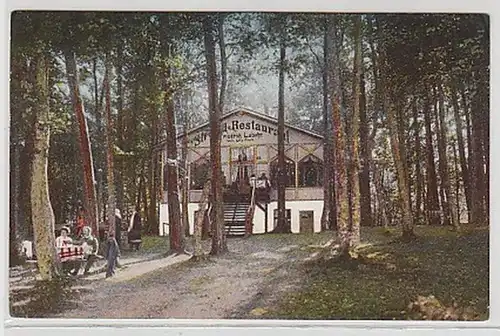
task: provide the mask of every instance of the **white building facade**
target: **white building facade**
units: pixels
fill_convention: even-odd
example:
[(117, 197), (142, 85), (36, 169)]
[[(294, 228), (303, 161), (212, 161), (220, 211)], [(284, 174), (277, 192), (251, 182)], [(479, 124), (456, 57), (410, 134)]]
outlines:
[[(221, 120), (222, 135), (221, 144), (221, 156), (224, 179), (224, 204), (227, 235), (254, 234), (262, 234), (270, 232), (274, 229), (276, 221), (277, 197), (276, 183), (278, 159), (277, 140), (277, 119), (243, 108), (226, 113)], [(286, 202), (287, 216), (293, 233), (312, 232), (321, 232), (320, 221), (323, 209), (323, 139), (320, 135), (285, 124), (286, 194)], [(194, 219), (199, 206), (202, 190), (210, 169), (209, 125), (206, 123), (188, 132), (188, 148), (187, 152), (189, 193), (188, 215), (190, 234), (194, 232)], [(168, 200), (166, 196), (166, 188), (162, 188), (164, 194), (160, 207), (160, 235), (168, 235)], [(252, 181), (256, 179), (259, 186), (267, 185), (267, 189), (256, 188), (256, 196), (252, 203)], [(247, 216), (246, 233), (242, 226), (244, 212), (251, 213), (250, 217)], [(165, 148), (162, 157), (166, 157)], [(248, 211), (251, 206), (254, 211)]]

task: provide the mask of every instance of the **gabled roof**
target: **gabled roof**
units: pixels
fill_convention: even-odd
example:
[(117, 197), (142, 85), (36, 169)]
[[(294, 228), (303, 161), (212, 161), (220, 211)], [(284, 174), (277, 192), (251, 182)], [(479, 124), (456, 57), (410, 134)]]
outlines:
[[(272, 123), (277, 124), (278, 120), (275, 118), (261, 113), (247, 108), (238, 108), (228, 112), (221, 117), (221, 121), (230, 117), (231, 116), (242, 112), (250, 115), (262, 120)], [(302, 129), (292, 125), (285, 123), (285, 126), (289, 128), (309, 135), (318, 138), (322, 139), (323, 136), (307, 130)], [(187, 134), (189, 135), (206, 127), (209, 125), (209, 122), (206, 122), (188, 131)], [(182, 138), (183, 134), (178, 137)]]
[[(239, 113), (244, 113), (252, 116), (256, 118), (275, 124), (278, 122), (277, 118), (272, 117), (250, 109), (242, 107), (230, 111), (226, 113), (221, 117), (221, 121)], [(285, 122), (285, 127), (289, 128), (308, 135), (319, 139), (323, 139), (323, 136), (307, 130), (305, 130), (289, 124)], [(193, 128), (186, 133), (189, 135), (205, 128), (205, 127), (209, 126), (209, 122), (206, 122), (194, 128)], [(158, 142), (157, 147), (162, 145), (167, 141), (163, 141), (159, 143)], [(181, 139), (184, 135), (183, 133), (176, 138)]]

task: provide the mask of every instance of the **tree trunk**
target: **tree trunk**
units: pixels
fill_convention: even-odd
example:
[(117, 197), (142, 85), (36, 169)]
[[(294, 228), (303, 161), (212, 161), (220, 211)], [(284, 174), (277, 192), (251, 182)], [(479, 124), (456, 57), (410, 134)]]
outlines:
[(336, 44), (335, 36), (336, 26), (335, 17), (331, 17), (329, 24), (329, 36), (332, 49), (332, 62), (329, 70), (330, 88), (330, 96), (332, 107), (332, 118), (334, 139), (335, 157), (336, 187), (336, 194), (338, 211), (337, 214), (337, 233), (341, 247), (341, 255), (346, 256), (348, 255), (351, 244), (350, 234), (348, 226), (349, 218), (349, 210), (348, 206), (349, 200), (347, 185), (347, 173), (345, 156), (346, 148), (342, 119), (341, 118), (341, 95), (338, 53), (338, 48)]
[(195, 219), (194, 228), (194, 247), (193, 258), (198, 259), (203, 258), (204, 254), (202, 244), (202, 238), (203, 224), (205, 220), (206, 216), (206, 210), (208, 202), (211, 186), (211, 182), (209, 178), (205, 184), (203, 189), (202, 194), (200, 201), (198, 205), (198, 211)]
[(442, 144), (440, 126), (439, 118), (438, 101), (438, 95), (437, 91), (434, 86), (432, 90), (433, 94), (433, 115), (432, 117), (435, 124), (436, 134), (436, 138), (438, 150), (438, 169), (439, 173), (440, 181), (438, 188), (442, 214), (442, 225), (446, 226), (450, 225), (450, 220), (449, 222), (450, 214), (449, 203), (446, 196), (444, 179), (446, 179), (446, 172), (444, 171), (443, 160), (447, 160), (442, 158), (446, 149), (442, 149)]
[(450, 175), (447, 157), (447, 129), (445, 121), (444, 94), (442, 90), (442, 86), (440, 85), (438, 90), (439, 102), (439, 109), (437, 110), (438, 118), (438, 126), (440, 133), (438, 140), (439, 157), (440, 157), (439, 163), (440, 167), (442, 186), (444, 190), (446, 201), (445, 199), (447, 211), (445, 211), (446, 215), (449, 216), (449, 221), (454, 228), (458, 230), (459, 229), (458, 214), (450, 183)]
[(11, 163), (10, 180), (10, 191), (11, 195), (10, 200), (9, 237), (9, 265), (12, 266), (19, 264), (20, 260), (19, 250), (20, 236), (18, 229), (20, 226), (20, 182), (20, 138), (18, 134), (18, 125), (12, 120), (11, 133), (11, 155), (12, 159)]
[(217, 77), (215, 52), (214, 29), (212, 14), (206, 14), (203, 21), (204, 36), (205, 54), (207, 65), (207, 80), (209, 100), (210, 146), (210, 158), (212, 167), (211, 172), (211, 185), (214, 216), (214, 220), (212, 224), (212, 242), (211, 255), (217, 255), (226, 252), (227, 248), (224, 226), (223, 200), (222, 187), (221, 154), (221, 127), (220, 123), (221, 117), (221, 112), (220, 107), (217, 101)]
[[(19, 245), (25, 234), (22, 229), (21, 214), (21, 171), (21, 149), (23, 141), (21, 130), (23, 123), (23, 115), (28, 108), (27, 102), (23, 99), (17, 98), (14, 92), (18, 93), (21, 97), (27, 94), (27, 89), (22, 86), (23, 79), (27, 81), (26, 60), (17, 61), (12, 58), (11, 65), (11, 80), (10, 91), (12, 95), (10, 102), (11, 119), (10, 120), (10, 159), (9, 181), (10, 185), (9, 214), (9, 266), (16, 266), (21, 262)], [(31, 162), (24, 162), (23, 166), (27, 165), (31, 165)], [(30, 191), (23, 190), (23, 193), (29, 192)]]
[[(463, 182), (464, 193), (467, 207), (467, 211), (469, 214), (471, 208), (470, 185), (470, 178), (466, 155), (465, 150), (465, 146), (463, 134), (464, 129), (461, 116), (459, 108), (457, 91), (455, 86), (451, 85), (452, 104), (454, 113), (454, 119), (456, 126), (456, 132), (460, 162), (461, 174)], [(464, 108), (465, 111), (465, 105)]]
[(375, 177), (374, 181), (376, 193), (377, 200), (380, 213), (380, 215), (381, 225), (385, 228), (389, 227), (389, 223), (387, 215), (387, 211), (385, 194), (383, 186), (383, 170), (379, 171), (381, 172), (375, 171), (374, 173), (374, 177)]
[[(123, 45), (119, 42), (117, 49), (117, 61), (116, 65), (117, 85), (117, 123), (116, 127), (117, 135), (116, 139), (118, 147), (123, 151), (124, 149), (124, 124), (123, 126), (124, 115), (123, 80)], [(118, 159), (116, 163), (117, 168), (116, 175), (116, 205), (118, 209), (123, 210), (124, 206), (124, 195), (123, 172), (124, 167), (123, 160)]]
[(434, 157), (434, 148), (432, 139), (431, 122), (431, 112), (429, 104), (430, 104), (428, 96), (424, 99), (424, 114), (426, 134), (426, 147), (427, 155), (426, 159), (427, 185), (427, 200), (426, 209), (428, 216), (431, 225), (440, 225), (439, 206), (436, 171)]
[(36, 102), (35, 111), (36, 115), (35, 130), (35, 138), (34, 155), (32, 165), (32, 186), (31, 193), (32, 217), (34, 232), (34, 241), (36, 252), (38, 268), (40, 275), (43, 280), (50, 280), (58, 275), (58, 267), (55, 243), (55, 219), (50, 200), (48, 185), (48, 178), (47, 174), (49, 145), (50, 141), (49, 92), (49, 68), (48, 61), (43, 55), (37, 55), (36, 64), (36, 75), (35, 92)]
[(423, 175), (421, 171), (421, 151), (420, 124), (418, 118), (418, 109), (416, 100), (415, 100), (412, 107), (413, 111), (413, 115), (415, 126), (415, 164), (416, 193), (415, 202), (415, 222), (417, 225), (422, 223), (422, 202), (423, 180)]
[[(148, 233), (155, 235), (159, 235), (159, 228), (157, 216), (157, 203), (156, 199), (157, 193), (156, 177), (157, 165), (157, 156), (153, 153), (150, 158), (150, 167), (148, 184), (147, 201), (145, 199), (145, 204), (148, 201), (149, 204), (147, 209), (148, 217), (148, 226), (149, 228)], [(157, 126), (155, 122), (153, 127), (156, 132)], [(155, 139), (153, 143), (156, 143), (157, 136), (152, 137)]]
[(183, 168), (182, 181), (182, 205), (181, 209), (182, 213), (182, 225), (184, 232), (184, 236), (186, 237), (190, 235), (189, 220), (188, 212), (189, 196), (189, 167), (187, 158), (188, 148), (188, 138), (189, 120), (189, 116), (187, 110), (184, 115), (184, 126), (183, 124), (184, 131), (184, 135), (182, 139), (182, 153), (181, 164)]
[[(471, 107), (472, 141), (471, 140), (472, 152), (470, 163), (471, 185), (475, 187), (471, 189), (471, 197), (472, 201), (471, 214), (471, 221), (477, 226), (485, 225), (486, 215), (485, 202), (486, 189), (486, 185), (484, 167), (484, 161), (482, 134), (483, 132), (481, 119), (484, 112), (481, 108), (481, 104), (480, 102), (481, 96), (479, 92), (475, 92), (473, 99), (473, 103)], [(477, 87), (475, 91), (479, 91)]]
[(79, 140), (80, 152), (83, 164), (84, 186), (84, 198), (85, 216), (86, 224), (90, 226), (93, 232), (98, 232), (98, 212), (96, 198), (94, 171), (88, 128), (83, 109), (83, 105), (79, 91), (79, 86), (78, 75), (75, 56), (74, 52), (66, 49), (65, 53), (66, 69), (73, 107), (74, 112), (78, 121), (79, 129)]
[[(456, 195), (455, 199), (458, 219), (458, 224), (460, 227), (460, 222), (462, 210), (460, 199), (460, 175), (461, 177), (459, 166), (459, 155), (456, 142), (452, 142), (453, 148), (454, 170), (455, 191), (455, 195)], [(465, 189), (464, 192), (465, 194)]]
[[(381, 95), (384, 108), (387, 114), (387, 124), (389, 132), (393, 158), (395, 166), (399, 192), (399, 198), (402, 215), (402, 241), (411, 241), (414, 237), (414, 228), (413, 219), (410, 206), (410, 197), (408, 180), (408, 173), (405, 167), (406, 158), (401, 150), (402, 148), (404, 151), (404, 145), (399, 143), (397, 116), (389, 99), (390, 96), (389, 87), (384, 76), (380, 77)], [(388, 67), (385, 61), (385, 55), (383, 51), (380, 64), (384, 68)]]
[[(170, 252), (179, 254), (184, 252), (182, 223), (179, 193), (179, 184), (178, 167), (179, 165), (177, 148), (176, 119), (174, 107), (173, 90), (169, 87), (164, 88), (165, 93), (164, 104), (165, 111), (166, 137), (166, 146), (167, 156), (166, 163), (167, 185), (167, 198), (168, 206), (169, 228)], [(166, 78), (166, 82), (171, 81), (171, 70), (167, 68)]]
[(219, 97), (219, 102), (218, 102), (221, 113), (223, 113), (224, 109), (225, 95), (227, 83), (227, 60), (225, 43), (224, 32), (224, 22), (226, 14), (224, 13), (218, 13), (218, 28), (219, 46), (221, 61), (221, 81)]
[(286, 48), (285, 41), (286, 20), (282, 21), (280, 27), (281, 31), (280, 38), (280, 50), (279, 71), (278, 106), (278, 137), (277, 141), (278, 145), (278, 180), (277, 191), (278, 195), (277, 206), (278, 215), (276, 228), (274, 228), (273, 232), (278, 233), (291, 233), (291, 227), (288, 225), (286, 215), (286, 207), (285, 194), (286, 186), (285, 151), (284, 127), (285, 113), (284, 93), (285, 79)]
[(395, 114), (392, 107), (389, 102), (387, 95), (385, 98), (385, 110), (387, 111), (388, 125), (390, 134), (393, 157), (396, 168), (397, 178), (399, 190), (399, 196), (402, 213), (402, 236), (404, 241), (412, 240), (414, 235), (413, 230), (413, 219), (410, 206), (410, 196), (408, 188), (407, 174), (406, 172), (404, 163), (406, 159), (400, 151), (400, 146), (397, 134), (397, 128)]
[[(101, 113), (99, 101), (99, 86), (97, 76), (97, 57), (92, 58), (92, 76), (94, 87), (94, 112), (97, 125), (97, 146), (100, 147), (102, 143), (106, 143), (106, 137), (105, 132), (103, 129), (103, 124), (104, 120)], [(100, 165), (104, 160), (102, 156), (103, 151), (98, 149), (95, 154), (96, 168), (96, 175), (97, 183), (96, 187), (97, 217), (100, 222), (100, 215), (105, 206), (103, 206), (103, 193), (104, 185), (102, 179)], [(103, 81), (103, 86), (105, 84)]]
[(360, 73), (362, 65), (361, 42), (361, 16), (357, 14), (355, 21), (354, 37), (355, 51), (354, 56), (353, 93), (354, 97), (353, 106), (353, 112), (351, 124), (351, 161), (349, 178), (351, 182), (352, 206), (351, 210), (352, 226), (350, 229), (351, 233), (351, 245), (357, 245), (360, 241), (360, 222), (361, 218), (360, 209), (359, 161), (359, 143), (360, 113)]
[(365, 80), (363, 67), (360, 68), (360, 97), (359, 106), (360, 116), (359, 120), (360, 124), (360, 163), (359, 186), (361, 201), (360, 205), (361, 211), (361, 220), (360, 224), (363, 226), (372, 226), (373, 224), (371, 204), (372, 202), (371, 198), (370, 179), (370, 162), (371, 153), (369, 150), (369, 143), (368, 139), (369, 131), (366, 110), (366, 101)]
[(328, 229), (333, 230), (336, 226), (336, 212), (334, 198), (335, 179), (333, 161), (333, 144), (332, 127), (328, 94), (329, 87), (328, 78), (328, 73), (330, 65), (331, 51), (330, 41), (327, 34), (328, 30), (328, 21), (325, 16), (323, 55), (324, 56), (322, 77), (323, 83), (323, 132), (324, 138), (323, 143), (324, 147), (323, 152), (323, 160), (324, 164), (323, 169), (323, 210), (321, 220), (321, 230), (323, 231)]
[[(107, 164), (107, 187), (108, 192), (107, 215), (108, 237), (112, 237), (116, 235), (115, 228), (115, 215), (116, 203), (114, 175), (114, 155), (113, 132), (113, 125), (111, 113), (111, 104), (110, 83), (109, 74), (111, 70), (110, 62), (106, 59), (104, 79), (105, 93), (105, 104), (106, 122), (105, 135), (107, 148), (106, 152)], [(120, 236), (115, 238), (119, 240)]]

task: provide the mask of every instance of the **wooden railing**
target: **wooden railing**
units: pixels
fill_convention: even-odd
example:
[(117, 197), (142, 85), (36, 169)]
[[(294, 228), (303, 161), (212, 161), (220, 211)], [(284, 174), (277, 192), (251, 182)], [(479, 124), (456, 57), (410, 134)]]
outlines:
[(251, 193), (250, 204), (246, 214), (245, 222), (245, 226), (246, 236), (251, 235), (253, 230), (253, 219), (255, 211), (256, 201), (256, 184), (254, 179), (251, 183)]

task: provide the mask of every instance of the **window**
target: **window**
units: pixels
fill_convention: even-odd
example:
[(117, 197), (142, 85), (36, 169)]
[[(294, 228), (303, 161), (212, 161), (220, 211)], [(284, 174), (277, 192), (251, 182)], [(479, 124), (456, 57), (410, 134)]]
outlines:
[(191, 190), (202, 190), (206, 181), (207, 181), (210, 168), (209, 162), (206, 158), (202, 158), (195, 162), (190, 165), (190, 170)]
[(323, 163), (320, 159), (313, 155), (309, 155), (304, 158), (298, 163), (299, 179), (299, 187), (316, 187), (322, 185), (323, 177)]
[[(288, 187), (295, 187), (295, 162), (287, 157), (285, 157), (285, 186)], [(271, 185), (273, 186), (277, 186), (278, 176), (278, 159), (276, 158), (275, 160), (271, 162), (270, 166), (271, 170)]]

